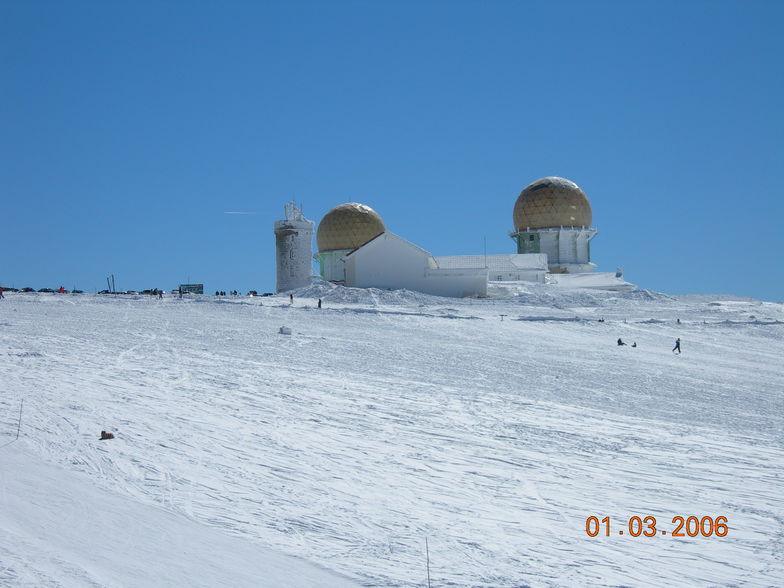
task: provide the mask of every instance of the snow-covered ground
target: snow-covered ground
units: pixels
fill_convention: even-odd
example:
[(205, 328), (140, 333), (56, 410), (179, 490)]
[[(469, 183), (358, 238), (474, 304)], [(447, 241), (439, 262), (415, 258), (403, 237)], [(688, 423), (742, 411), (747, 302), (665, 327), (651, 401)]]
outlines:
[[(425, 537), (429, 543), (431, 586), (539, 586), (784, 585), (784, 306), (717, 295), (673, 297), (646, 291), (610, 292), (542, 286), (522, 287), (513, 298), (455, 300), (417, 294), (314, 285), (289, 297), (244, 298), (7, 294), (0, 312), (0, 586), (426, 586)], [(671, 537), (674, 516), (727, 516), (727, 537)], [(625, 522), (632, 516), (655, 516), (664, 535), (631, 537)], [(611, 516), (612, 536), (587, 537), (584, 521), (589, 516)], [(115, 432), (115, 440), (98, 441), (102, 428)], [(20, 401), (24, 400), (20, 435), (15, 441)], [(682, 340), (683, 355), (671, 353), (676, 337)], [(293, 329), (291, 336), (277, 334), (283, 324)]]

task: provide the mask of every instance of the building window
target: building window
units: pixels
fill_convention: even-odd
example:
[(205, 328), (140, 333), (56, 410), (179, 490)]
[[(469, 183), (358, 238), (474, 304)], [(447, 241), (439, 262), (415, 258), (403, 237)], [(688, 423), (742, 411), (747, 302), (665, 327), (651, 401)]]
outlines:
[(530, 236), (529, 234), (529, 239), (530, 241), (534, 241), (535, 237), (532, 233)]

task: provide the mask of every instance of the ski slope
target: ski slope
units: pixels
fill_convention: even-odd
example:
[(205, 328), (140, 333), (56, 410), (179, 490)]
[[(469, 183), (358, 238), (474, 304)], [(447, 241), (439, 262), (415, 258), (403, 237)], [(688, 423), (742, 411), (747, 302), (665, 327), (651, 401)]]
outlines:
[[(724, 296), (670, 296), (646, 291), (611, 292), (544, 286), (519, 287), (506, 298), (455, 300), (402, 291), (358, 290), (316, 284), (289, 297), (244, 298), (7, 294), (0, 312), (0, 586), (426, 586), (425, 537), (429, 543), (431, 586), (784, 586), (784, 306)], [(672, 537), (674, 515), (728, 517), (727, 537)], [(634, 537), (617, 533), (631, 516), (655, 516), (664, 535)], [(589, 516), (611, 516), (612, 536), (587, 537), (584, 521)], [(114, 432), (115, 440), (98, 441), (102, 428)], [(676, 337), (682, 338), (682, 356), (671, 352)], [(15, 441), (22, 399), (21, 436)], [(293, 335), (277, 334), (284, 324)]]

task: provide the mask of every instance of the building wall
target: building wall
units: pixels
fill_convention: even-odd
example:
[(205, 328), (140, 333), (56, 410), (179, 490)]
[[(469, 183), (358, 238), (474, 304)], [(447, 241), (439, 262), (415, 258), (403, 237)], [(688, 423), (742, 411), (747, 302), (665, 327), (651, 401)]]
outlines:
[(487, 289), (488, 275), (486, 269), (427, 269), (425, 278), (420, 287), (411, 287), (411, 289), (435, 295), (453, 297), (487, 296)]
[(276, 243), (276, 291), (278, 292), (290, 290), (308, 285), (311, 277), (311, 258), (312, 252), (311, 245), (314, 222), (306, 220), (275, 221), (274, 228)]
[(319, 261), (320, 275), (324, 280), (332, 282), (345, 283), (346, 279), (345, 269), (345, 265), (342, 259), (352, 251), (347, 249), (345, 250), (340, 250), (321, 252), (313, 256)]
[(550, 272), (576, 272), (591, 271), (596, 266), (590, 263), (590, 241), (596, 233), (596, 229), (586, 228), (556, 228), (550, 229), (532, 230), (513, 234), (517, 244), (518, 253), (547, 253)]
[[(546, 274), (548, 270), (547, 254), (538, 253), (443, 256), (434, 257), (439, 269), (487, 269), (489, 281), (528, 281), (544, 283)], [(527, 238), (523, 241), (529, 243), (534, 242)], [(535, 243), (538, 245), (538, 238)]]
[(570, 230), (568, 231), (558, 231), (558, 253), (557, 257), (551, 259), (550, 263), (553, 264), (557, 263), (566, 264), (577, 263), (576, 232)]
[(488, 271), (488, 280), (493, 281), (526, 281), (544, 283), (545, 279), (546, 271), (542, 270), (527, 270), (505, 271), (500, 270), (496, 271), (491, 268)]
[(533, 254), (542, 253), (539, 234), (535, 232), (522, 232), (517, 235), (518, 254)]
[(346, 257), (346, 285), (356, 287), (369, 287), (397, 289), (403, 288), (436, 295), (458, 297), (487, 294), (487, 271), (483, 269), (450, 270), (436, 269), (429, 253), (390, 233), (384, 233)]

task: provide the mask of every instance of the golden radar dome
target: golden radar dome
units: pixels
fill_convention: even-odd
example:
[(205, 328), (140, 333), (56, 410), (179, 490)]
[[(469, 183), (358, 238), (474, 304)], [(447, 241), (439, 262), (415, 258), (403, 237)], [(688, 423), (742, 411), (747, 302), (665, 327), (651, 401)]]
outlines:
[(380, 215), (368, 206), (358, 203), (346, 203), (335, 207), (326, 214), (319, 224), (317, 232), (317, 244), (319, 251), (326, 251), (356, 249), (387, 230)]
[(518, 231), (523, 231), (529, 228), (534, 229), (562, 227), (590, 227), (592, 220), (592, 210), (587, 197), (581, 188), (569, 180), (558, 177), (552, 176), (537, 180), (528, 185), (520, 194), (515, 204), (513, 214), (514, 227)]

